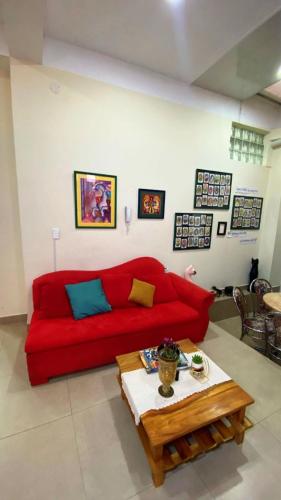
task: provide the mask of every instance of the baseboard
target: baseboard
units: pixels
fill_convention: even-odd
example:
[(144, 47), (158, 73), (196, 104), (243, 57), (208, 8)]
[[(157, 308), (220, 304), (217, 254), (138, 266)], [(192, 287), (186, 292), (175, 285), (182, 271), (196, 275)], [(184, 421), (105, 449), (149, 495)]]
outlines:
[(20, 322), (24, 321), (27, 322), (27, 314), (20, 314), (16, 315), (13, 315), (0, 317), (0, 324), (7, 324), (11, 323)]

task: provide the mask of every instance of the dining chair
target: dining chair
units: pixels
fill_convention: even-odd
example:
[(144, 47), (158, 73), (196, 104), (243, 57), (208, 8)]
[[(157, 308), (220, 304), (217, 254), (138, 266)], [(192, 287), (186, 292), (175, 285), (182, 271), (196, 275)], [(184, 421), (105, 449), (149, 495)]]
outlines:
[(281, 365), (281, 312), (271, 311), (273, 312), (268, 313), (265, 319), (267, 333), (266, 337), (266, 355), (272, 360)]
[(269, 311), (266, 305), (264, 304), (263, 297), (265, 294), (273, 291), (272, 284), (271, 286), (270, 282), (265, 279), (261, 278), (256, 278), (251, 282), (250, 287), (250, 292), (254, 295), (256, 300), (254, 301), (253, 302), (253, 307), (254, 315), (260, 315), (265, 316), (267, 315)]
[(265, 353), (266, 349), (266, 332), (265, 317), (257, 315), (252, 317), (248, 310), (246, 300), (243, 291), (240, 287), (234, 287), (233, 292), (233, 298), (239, 312), (241, 320), (241, 333), (240, 340), (243, 340), (246, 334), (252, 341), (252, 347), (261, 352)]

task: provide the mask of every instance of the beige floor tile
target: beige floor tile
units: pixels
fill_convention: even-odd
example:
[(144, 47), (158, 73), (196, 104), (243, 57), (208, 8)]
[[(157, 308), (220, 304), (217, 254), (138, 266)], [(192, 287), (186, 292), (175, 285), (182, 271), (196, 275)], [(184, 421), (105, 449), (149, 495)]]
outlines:
[(165, 482), (161, 487), (155, 488), (153, 485), (133, 497), (132, 500), (166, 500), (170, 499), (177, 500), (211, 500), (212, 498), (203, 482), (199, 477), (191, 463), (189, 463), (166, 474)]
[(211, 324), (205, 340), (201, 344), (201, 348), (223, 369), (255, 399), (255, 404), (250, 407), (247, 412), (250, 417), (256, 422), (261, 420), (270, 415), (281, 408), (280, 388), (281, 384), (281, 367), (271, 361), (264, 356), (235, 338), (223, 330), (215, 324)]
[(96, 404), (110, 399), (120, 394), (120, 389), (116, 377), (117, 373), (117, 369), (116, 365), (111, 365), (99, 368), (98, 368), (82, 373), (71, 375), (68, 379), (68, 384), (71, 403), (72, 412), (80, 411)]
[(14, 379), (18, 374), (19, 378), (25, 377), (27, 372), (26, 369), (24, 346), (26, 335), (26, 326), (22, 323), (12, 323), (14, 324), (0, 325), (0, 376), (12, 375)]
[(280, 479), (281, 466), (280, 462), (281, 450), (281, 445), (264, 429), (259, 424), (246, 433), (245, 441), (241, 447), (232, 442), (225, 444), (194, 462), (194, 467), (198, 474), (203, 480), (212, 496), (224, 500), (263, 500), (267, 498), (274, 500), (280, 499)]
[(17, 435), (0, 440), (0, 498), (5, 500), (83, 500), (85, 497), (71, 416), (57, 421)]
[(278, 439), (281, 443), (281, 410), (279, 410), (260, 422), (260, 424), (274, 435), (276, 439)]
[(71, 411), (67, 385), (67, 381), (62, 381), (34, 387), (29, 386), (27, 387), (10, 387), (10, 381), (9, 377), (0, 377), (0, 438), (23, 431), (54, 420), (64, 416), (70, 415)]
[[(257, 400), (247, 413), (257, 425), (247, 432), (244, 444), (238, 447), (235, 443), (228, 443), (208, 454), (167, 474), (165, 484), (157, 489), (153, 486), (149, 467), (132, 419), (126, 406), (119, 396), (119, 389), (116, 379), (116, 369), (113, 365), (53, 380), (48, 384), (32, 388), (28, 380), (23, 349), (26, 329), (25, 324), (0, 325), (0, 437), (20, 433), (0, 440), (0, 498), (6, 500), (45, 500), (84, 499), (82, 484), (83, 479), (87, 499), (102, 500), (123, 500), (184, 499), (205, 500), (213, 498), (258, 500), (267, 496), (272, 500), (280, 498), (279, 478), (281, 471), (281, 400), (280, 396), (281, 368), (237, 339), (237, 327), (240, 333), (239, 317), (224, 321), (224, 326), (231, 334), (224, 330), (217, 324), (211, 324), (201, 348)], [(79, 471), (78, 454), (81, 462), (82, 478)], [(74, 413), (69, 417), (71, 406)], [(74, 436), (77, 442), (76, 450)]]
[(132, 419), (124, 402), (119, 396), (107, 402), (101, 403), (89, 409), (79, 413), (74, 413), (73, 418), (87, 498), (97, 500), (126, 500), (152, 483), (150, 471), (144, 452)]
[(216, 322), (216, 324), (238, 339), (240, 339), (241, 331), (241, 321), (240, 316), (237, 316)]
[(35, 387), (31, 387), (28, 378), (24, 348), (26, 332), (26, 325), (23, 323), (13, 323), (6, 325), (1, 325), (0, 332), (1, 343), (0, 356), (0, 438), (26, 430), (70, 414), (71, 410), (67, 384), (67, 379)]

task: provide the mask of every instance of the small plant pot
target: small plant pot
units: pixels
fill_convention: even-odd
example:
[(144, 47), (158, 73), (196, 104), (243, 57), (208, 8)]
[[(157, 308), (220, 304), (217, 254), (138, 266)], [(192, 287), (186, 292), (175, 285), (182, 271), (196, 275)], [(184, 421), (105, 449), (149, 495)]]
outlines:
[(204, 369), (203, 361), (202, 363), (196, 363), (192, 361), (192, 368), (194, 371), (199, 373), (203, 371)]
[(201, 355), (195, 354), (192, 358), (191, 367), (194, 372), (199, 373), (203, 372), (204, 370), (204, 361), (202, 356)]

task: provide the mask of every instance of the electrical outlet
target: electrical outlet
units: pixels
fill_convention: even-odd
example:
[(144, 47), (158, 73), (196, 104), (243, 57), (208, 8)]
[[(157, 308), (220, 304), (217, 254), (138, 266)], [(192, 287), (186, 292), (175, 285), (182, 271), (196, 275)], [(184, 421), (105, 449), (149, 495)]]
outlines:
[(60, 238), (60, 228), (56, 227), (53, 227), (52, 230), (52, 239), (55, 240), (59, 240)]

